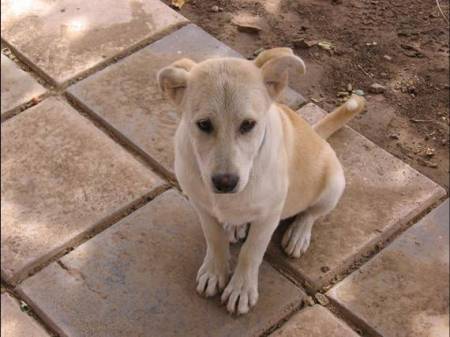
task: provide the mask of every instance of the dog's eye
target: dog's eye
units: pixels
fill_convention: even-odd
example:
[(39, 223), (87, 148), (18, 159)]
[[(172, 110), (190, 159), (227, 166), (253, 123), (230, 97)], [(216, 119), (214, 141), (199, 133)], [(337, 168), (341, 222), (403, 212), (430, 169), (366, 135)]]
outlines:
[(196, 123), (198, 127), (201, 131), (209, 134), (210, 133), (213, 131), (213, 126), (210, 120), (208, 119), (204, 119), (197, 121), (197, 123)]
[(253, 129), (256, 124), (256, 121), (252, 120), (245, 120), (241, 123), (239, 131), (243, 134), (247, 133)]

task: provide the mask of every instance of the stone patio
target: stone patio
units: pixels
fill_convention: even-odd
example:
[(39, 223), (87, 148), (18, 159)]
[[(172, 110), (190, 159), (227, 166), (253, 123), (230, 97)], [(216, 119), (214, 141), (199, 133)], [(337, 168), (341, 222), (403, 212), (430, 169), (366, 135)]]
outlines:
[[(183, 56), (198, 60), (220, 56), (241, 56), (157, 0), (133, 1), (20, 1), (4, 0), (2, 4), (2, 43), (32, 71), (27, 74), (9, 53), (2, 54), (1, 217), (2, 337), (43, 336), (187, 336), (353, 337), (358, 336), (394, 337), (449, 336), (448, 200), (444, 189), (348, 127), (338, 132), (330, 140), (344, 166), (348, 184), (345, 194), (335, 211), (315, 225), (310, 250), (299, 260), (288, 259), (280, 250), (280, 238), (282, 228), (275, 234), (261, 269), (259, 303), (248, 315), (237, 317), (228, 315), (217, 297), (206, 301), (195, 293), (195, 276), (203, 258), (205, 244), (196, 214), (174, 183), (172, 142), (178, 117), (158, 91), (155, 81), (156, 70)], [(326, 113), (314, 104), (305, 104), (302, 95), (287, 90), (282, 99), (311, 123)], [(27, 304), (33, 315), (21, 310), (20, 301)]]

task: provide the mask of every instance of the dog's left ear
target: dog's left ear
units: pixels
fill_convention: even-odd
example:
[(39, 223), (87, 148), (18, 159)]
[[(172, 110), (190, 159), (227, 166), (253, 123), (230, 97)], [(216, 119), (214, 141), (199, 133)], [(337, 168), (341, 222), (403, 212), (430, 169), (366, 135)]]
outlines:
[(157, 78), (160, 89), (173, 101), (176, 106), (180, 105), (183, 99), (188, 80), (190, 70), (194, 67), (196, 63), (189, 59), (185, 58), (179, 60), (164, 68), (159, 71), (157, 75)]
[(303, 75), (306, 71), (305, 65), (302, 59), (294, 54), (291, 48), (274, 48), (272, 49), (261, 52), (254, 61), (255, 65), (261, 69), (266, 87), (272, 99), (276, 99), (282, 91), (288, 84), (288, 74), (296, 74)]

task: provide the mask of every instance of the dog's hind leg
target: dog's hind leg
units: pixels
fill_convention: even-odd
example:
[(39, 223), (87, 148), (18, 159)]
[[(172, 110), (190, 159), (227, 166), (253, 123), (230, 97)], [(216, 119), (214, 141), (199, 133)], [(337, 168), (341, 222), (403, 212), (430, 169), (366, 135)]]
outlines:
[(282, 246), (286, 254), (291, 257), (299, 258), (308, 248), (310, 244), (311, 234), (313, 225), (318, 218), (326, 215), (334, 209), (342, 195), (345, 187), (345, 179), (342, 170), (338, 170), (329, 180), (328, 184), (316, 203), (297, 215), (296, 217), (284, 234), (282, 241)]
[(227, 233), (229, 240), (230, 243), (236, 243), (246, 238), (249, 226), (249, 224), (238, 225), (224, 224), (224, 228)]

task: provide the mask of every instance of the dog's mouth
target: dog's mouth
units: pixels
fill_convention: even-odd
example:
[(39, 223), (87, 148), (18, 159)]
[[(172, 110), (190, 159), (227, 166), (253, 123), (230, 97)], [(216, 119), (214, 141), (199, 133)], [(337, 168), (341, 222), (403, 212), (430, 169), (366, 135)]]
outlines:
[(235, 189), (231, 191), (220, 191), (214, 188), (213, 187), (213, 192), (216, 194), (234, 194), (238, 192), (238, 191), (239, 190)]

